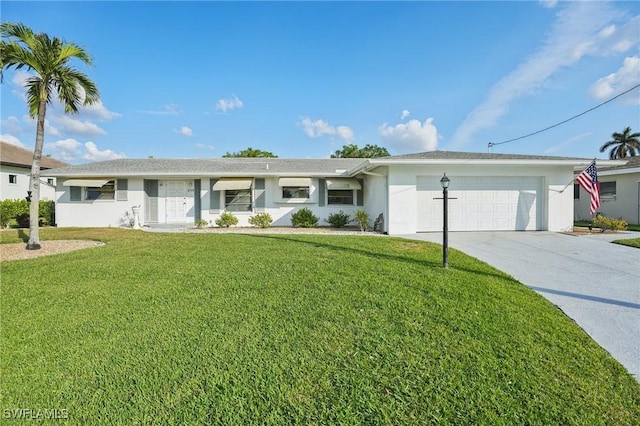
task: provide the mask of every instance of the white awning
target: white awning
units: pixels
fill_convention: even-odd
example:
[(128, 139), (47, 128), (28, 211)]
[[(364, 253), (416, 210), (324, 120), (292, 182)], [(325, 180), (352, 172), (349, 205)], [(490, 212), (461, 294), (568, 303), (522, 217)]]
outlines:
[(70, 179), (63, 182), (63, 186), (89, 187), (101, 187), (103, 186), (113, 179), (106, 179)]
[(281, 187), (309, 187), (311, 184), (311, 178), (280, 178), (279, 181), (278, 185)]
[(252, 184), (252, 179), (219, 179), (213, 186), (213, 191), (230, 190), (237, 190), (250, 189)]
[(355, 179), (327, 179), (326, 183), (327, 185), (327, 189), (334, 190), (332, 189), (339, 190), (360, 190), (361, 186), (359, 182)]

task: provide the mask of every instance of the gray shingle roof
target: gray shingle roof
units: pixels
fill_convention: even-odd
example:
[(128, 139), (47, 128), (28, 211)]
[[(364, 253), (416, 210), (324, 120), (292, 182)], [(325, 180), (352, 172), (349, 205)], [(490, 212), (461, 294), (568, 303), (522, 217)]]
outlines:
[(632, 156), (634, 157), (630, 157), (622, 159), (620, 160), (625, 160), (628, 162), (624, 165), (620, 166), (610, 166), (598, 167), (599, 171), (604, 171), (619, 170), (635, 168), (640, 168), (640, 156)]
[(47, 171), (47, 176), (61, 176), (65, 177), (78, 176), (97, 177), (142, 176), (264, 176), (340, 176), (367, 160), (361, 159), (292, 159), (270, 158), (225, 158), (203, 159), (151, 159), (119, 159), (60, 168)]
[(431, 159), (436, 160), (582, 160), (588, 160), (584, 158), (531, 155), (512, 154), (492, 153), (461, 152), (436, 150), (438, 151), (421, 152), (419, 153), (392, 156), (378, 158), (381, 160), (427, 160)]

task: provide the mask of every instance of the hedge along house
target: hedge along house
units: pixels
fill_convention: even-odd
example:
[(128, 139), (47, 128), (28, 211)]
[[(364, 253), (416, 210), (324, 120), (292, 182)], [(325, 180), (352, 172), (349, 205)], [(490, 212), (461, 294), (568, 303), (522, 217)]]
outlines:
[(146, 225), (161, 224), (183, 224), (191, 226), (200, 219), (212, 223), (226, 210), (240, 218), (239, 226), (248, 226), (248, 217), (265, 211), (273, 217), (275, 226), (291, 226), (290, 216), (296, 210), (307, 206), (322, 220), (341, 210), (349, 214), (361, 209), (366, 210), (373, 221), (382, 212), (384, 219), (384, 231), (393, 234), (442, 231), (442, 207), (440, 179), (445, 171), (450, 180), (449, 227), (450, 231), (529, 230), (565, 231), (573, 228), (573, 172), (589, 165), (590, 159), (500, 154), (490, 154), (435, 151), (373, 159), (301, 159), (231, 158), (209, 159), (122, 159), (49, 170), (46, 175), (58, 177), (56, 213), (59, 226), (123, 226), (133, 206), (141, 206), (141, 222)]

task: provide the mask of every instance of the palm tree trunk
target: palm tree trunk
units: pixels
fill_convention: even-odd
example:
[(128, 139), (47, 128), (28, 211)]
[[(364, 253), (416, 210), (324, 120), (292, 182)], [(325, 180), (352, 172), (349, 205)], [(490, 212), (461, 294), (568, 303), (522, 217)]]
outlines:
[(29, 187), (31, 200), (30, 203), (30, 234), (26, 249), (29, 250), (36, 250), (41, 248), (39, 234), (39, 212), (40, 190), (40, 170), (44, 136), (44, 128), (46, 109), (46, 100), (40, 99), (37, 121), (36, 143), (35, 145)]

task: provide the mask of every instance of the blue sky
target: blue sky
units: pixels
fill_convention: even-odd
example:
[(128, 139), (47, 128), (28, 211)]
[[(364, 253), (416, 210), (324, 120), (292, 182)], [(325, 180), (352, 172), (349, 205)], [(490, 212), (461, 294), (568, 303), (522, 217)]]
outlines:
[[(90, 76), (100, 88), (101, 103), (66, 117), (56, 102), (48, 108), (44, 152), (74, 164), (122, 157), (191, 158), (217, 157), (249, 147), (270, 151), (282, 158), (324, 158), (348, 143), (384, 145), (393, 155), (438, 149), (487, 153), (487, 143), (497, 143), (543, 129), (584, 111), (640, 83), (640, 2), (494, 2), (97, 2), (2, 2), (2, 22), (22, 22), (37, 31), (78, 43), (94, 57), (94, 67), (73, 63)], [(491, 152), (606, 158), (597, 150), (615, 132), (630, 126), (640, 132), (640, 88), (578, 118), (529, 138), (494, 146)], [(35, 122), (26, 115), (23, 84), (26, 72), (6, 72), (1, 89), (1, 139), (32, 149), (35, 139)]]

